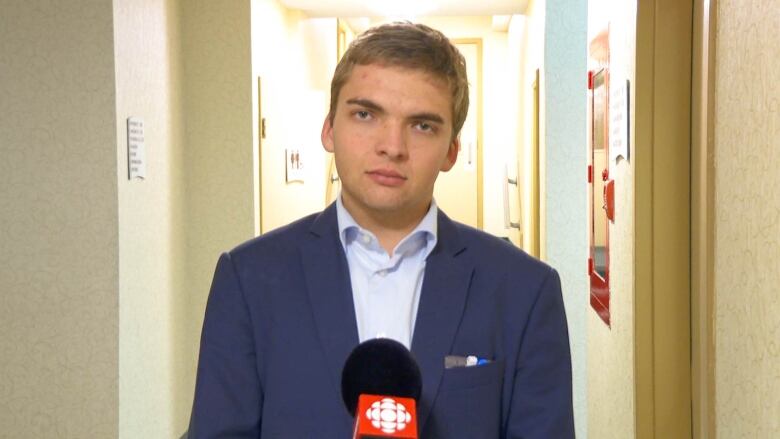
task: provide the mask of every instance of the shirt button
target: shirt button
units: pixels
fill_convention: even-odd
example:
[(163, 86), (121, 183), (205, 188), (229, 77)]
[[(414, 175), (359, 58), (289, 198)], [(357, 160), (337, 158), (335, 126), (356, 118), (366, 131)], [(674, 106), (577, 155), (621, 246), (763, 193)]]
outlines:
[(388, 271), (384, 269), (379, 271), (378, 270), (377, 274), (382, 277), (385, 277), (388, 273)]
[(361, 237), (362, 242), (365, 244), (369, 244), (371, 241), (371, 237), (367, 234), (362, 234)]

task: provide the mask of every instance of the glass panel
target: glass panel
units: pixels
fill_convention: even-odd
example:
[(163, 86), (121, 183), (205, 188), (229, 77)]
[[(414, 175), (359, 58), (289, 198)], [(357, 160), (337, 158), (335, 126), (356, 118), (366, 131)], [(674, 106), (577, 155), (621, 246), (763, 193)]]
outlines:
[(593, 199), (593, 255), (595, 271), (606, 280), (608, 260), (608, 242), (607, 231), (608, 223), (606, 213), (604, 197), (604, 187), (605, 183), (602, 177), (602, 172), (607, 169), (607, 143), (605, 122), (606, 118), (606, 91), (604, 73), (603, 71), (594, 76), (593, 107), (593, 168), (594, 172)]

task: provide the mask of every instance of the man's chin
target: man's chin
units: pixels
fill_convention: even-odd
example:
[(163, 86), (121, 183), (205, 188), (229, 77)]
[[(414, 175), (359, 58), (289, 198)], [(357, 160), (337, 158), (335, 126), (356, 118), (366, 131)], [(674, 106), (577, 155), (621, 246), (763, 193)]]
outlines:
[[(354, 203), (345, 200), (345, 205), (352, 205), (370, 215), (375, 216), (399, 216), (416, 215), (419, 210), (427, 211), (427, 208), (430, 204), (430, 200), (425, 204), (423, 208), (418, 207), (418, 203), (405, 197), (401, 196), (397, 193), (366, 193), (364, 192), (355, 197), (347, 195)], [(346, 195), (344, 191), (341, 195)]]
[(402, 218), (411, 218), (418, 219), (425, 215), (430, 205), (430, 202), (421, 205), (399, 200), (399, 201), (376, 203), (372, 203), (369, 207), (373, 214), (378, 216)]
[(361, 204), (363, 209), (374, 214), (387, 215), (396, 215), (410, 209), (409, 204), (403, 200), (393, 199), (380, 199), (374, 198), (363, 200)]
[(404, 203), (392, 201), (388, 201), (384, 202), (375, 202), (367, 203), (366, 206), (372, 211), (377, 213), (390, 215), (405, 211), (405, 210), (409, 208), (405, 206)]

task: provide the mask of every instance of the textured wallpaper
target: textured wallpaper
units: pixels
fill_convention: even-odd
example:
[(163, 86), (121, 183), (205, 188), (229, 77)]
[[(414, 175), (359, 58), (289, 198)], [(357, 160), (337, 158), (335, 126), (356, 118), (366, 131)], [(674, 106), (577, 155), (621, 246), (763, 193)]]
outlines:
[(780, 438), (780, 238), (780, 45), (777, 38), (780, 8), (774, 0), (719, 0), (717, 4), (715, 146), (715, 309), (717, 434), (719, 438)]
[(587, 370), (588, 316), (590, 312), (587, 273), (587, 183), (584, 177), (587, 166), (586, 143), (586, 123), (587, 91), (586, 87), (587, 57), (586, 47), (587, 27), (587, 2), (583, 0), (546, 0), (545, 14), (544, 69), (543, 78), (545, 126), (543, 130), (546, 160), (545, 169), (545, 189), (542, 193), (546, 207), (546, 260), (560, 272), (569, 328), (572, 355), (575, 417), (577, 436), (584, 439), (587, 434), (588, 408)]
[(188, 418), (194, 392), (196, 365), (202, 323), (209, 289), (219, 254), (254, 236), (255, 225), (254, 204), (254, 158), (252, 106), (251, 36), (250, 27), (250, 0), (187, 0), (181, 10), (181, 34), (184, 76), (185, 146), (186, 216), (185, 220), (187, 246), (185, 295), (177, 306), (184, 306), (189, 327), (177, 335), (175, 381), (176, 395), (186, 395), (186, 400), (177, 401), (176, 419)]
[(3, 1), (0, 16), (0, 221), (0, 438), (108, 438), (117, 436), (118, 279), (116, 153), (112, 11), (111, 2), (93, 0), (51, 1)]

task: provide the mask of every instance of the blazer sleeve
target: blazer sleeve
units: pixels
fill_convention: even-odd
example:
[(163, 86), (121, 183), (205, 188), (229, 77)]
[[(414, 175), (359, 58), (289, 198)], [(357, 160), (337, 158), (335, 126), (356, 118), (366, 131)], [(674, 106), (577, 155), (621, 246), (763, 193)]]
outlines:
[(257, 371), (257, 358), (251, 320), (239, 279), (229, 253), (223, 253), (219, 259), (208, 299), (202, 333), (194, 399), (188, 435), (188, 439), (199, 439), (228, 437), (235, 438), (259, 438), (260, 431), (263, 394)]
[(511, 439), (551, 438), (562, 439), (574, 438), (572, 391), (571, 360), (567, 325), (559, 277), (556, 271), (551, 269), (540, 288), (528, 320), (519, 351), (513, 391), (510, 403), (506, 438)]

